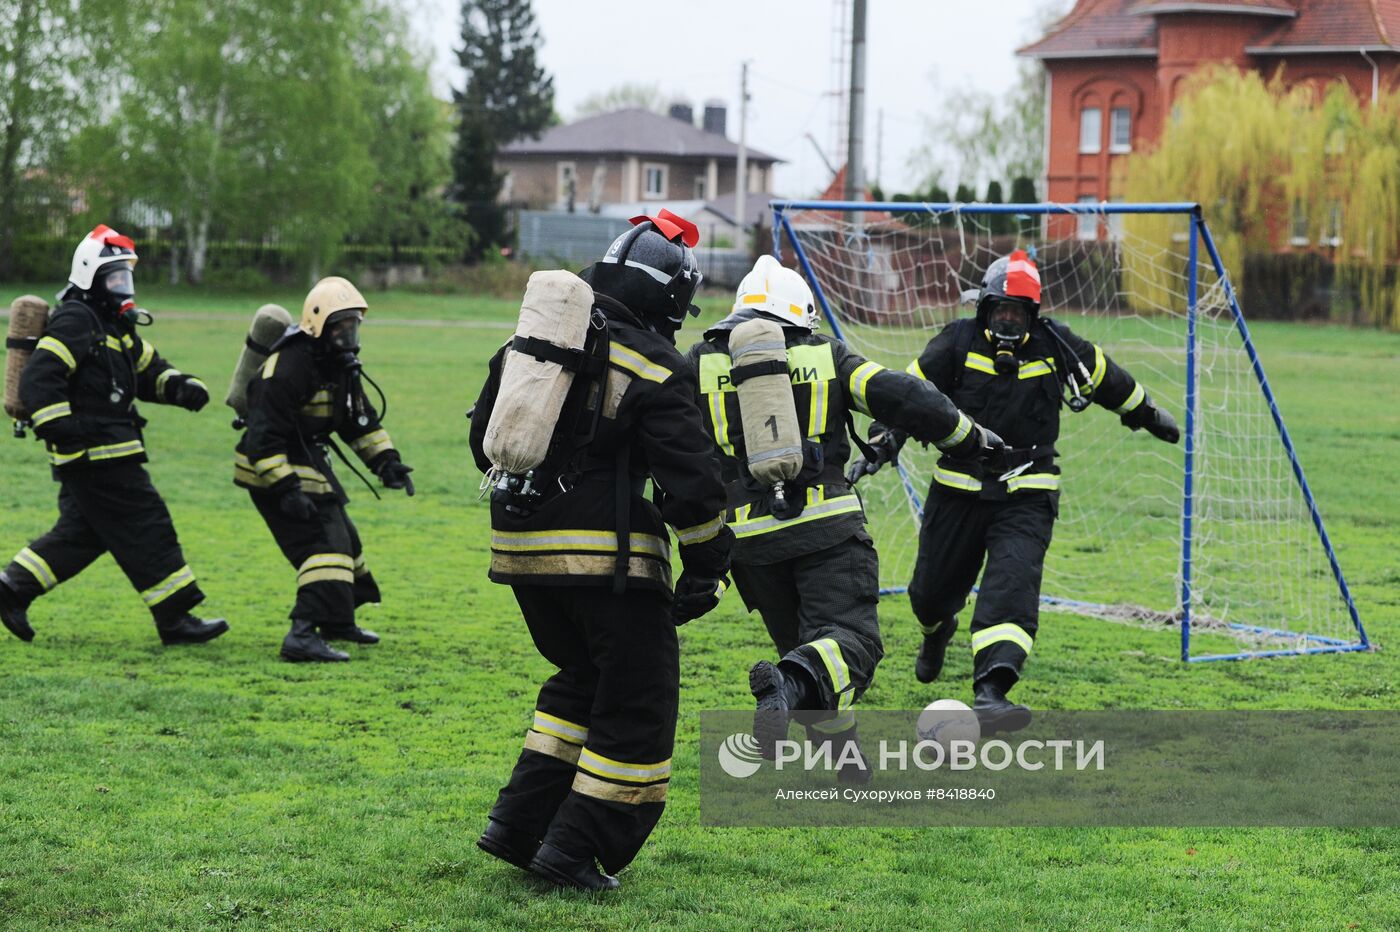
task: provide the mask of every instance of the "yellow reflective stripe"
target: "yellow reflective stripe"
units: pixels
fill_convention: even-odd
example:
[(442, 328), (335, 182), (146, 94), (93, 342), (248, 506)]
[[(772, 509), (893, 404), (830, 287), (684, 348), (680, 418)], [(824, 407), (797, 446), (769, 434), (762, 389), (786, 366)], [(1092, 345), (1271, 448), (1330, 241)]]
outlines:
[(118, 352), (122, 352), (124, 345), (122, 341), (115, 337), (109, 335), (105, 337), (104, 343), (107, 347)]
[(671, 773), (671, 759), (655, 763), (639, 763), (618, 761), (603, 756), (585, 747), (581, 753), (578, 764), (579, 768), (610, 779), (638, 783), (646, 783), (668, 779)]
[(324, 554), (314, 554), (306, 559), (299, 567), (297, 573), (297, 587), (319, 582), (330, 582), (353, 583), (354, 579), (353, 568), (353, 558), (346, 554), (328, 553)]
[(933, 472), (933, 477), (939, 484), (966, 491), (981, 492), (982, 482), (969, 474), (951, 470), (935, 465)]
[(856, 725), (855, 711), (849, 709), (840, 712), (833, 717), (816, 722), (810, 726), (813, 730), (826, 734), (838, 734), (848, 731)]
[(959, 420), (957, 426), (948, 436), (936, 442), (936, 446), (940, 448), (948, 448), (957, 446), (966, 438), (972, 429), (973, 423), (964, 413), (959, 412)]
[(837, 710), (848, 709), (854, 701), (854, 691), (851, 687), (851, 681), (849, 668), (836, 641), (830, 637), (811, 642), (807, 645), (817, 650), (827, 671), (838, 701)]
[(118, 458), (143, 453), (145, 448), (140, 440), (133, 440), (117, 444), (92, 447), (86, 451), (89, 459), (94, 461)]
[(920, 379), (927, 380), (927, 378), (920, 366), (918, 359), (914, 359), (906, 368), (905, 371), (910, 374), (915, 376)]
[(571, 765), (576, 765), (581, 749), (579, 745), (569, 743), (551, 735), (542, 734), (536, 731), (532, 730), (526, 733), (523, 748), (562, 760)]
[(322, 389), (314, 393), (301, 409), (302, 414), (313, 417), (332, 417), (332, 402), (330, 390)]
[(1094, 345), (1095, 359), (1095, 366), (1090, 378), (1090, 385), (1095, 388), (1102, 382), (1106, 369), (1106, 358), (1103, 352), (1099, 346)]
[(1058, 490), (1060, 486), (1060, 478), (1059, 474), (1041, 473), (1028, 473), (1013, 477), (1007, 481), (1007, 490), (1012, 493), (1023, 490)]
[(996, 373), (993, 361), (991, 358), (981, 354), (969, 352), (964, 362), (965, 367), (977, 371), (995, 375)]
[(654, 363), (639, 353), (613, 341), (609, 348), (609, 362), (644, 379), (657, 383), (662, 383), (673, 374), (671, 370)]
[(996, 643), (1003, 642), (1011, 642), (1022, 648), (1028, 655), (1031, 651), (1033, 644), (1032, 637), (1021, 627), (1013, 623), (1003, 623), (972, 633), (972, 647), (974, 655)]
[(350, 442), (351, 447), (361, 458), (367, 462), (384, 452), (394, 448), (388, 432), (381, 428), (373, 431)]
[(259, 477), (270, 483), (274, 483), (294, 474), (293, 468), (289, 465), (288, 458), (285, 454), (279, 454), (253, 462), (253, 467)]
[(724, 525), (724, 517), (722, 513), (715, 518), (702, 524), (682, 529), (676, 531), (678, 542), (683, 545), (688, 545), (702, 543), (716, 537)]
[(308, 571), (297, 576), (297, 588), (317, 583), (327, 582), (353, 584), (354, 580), (354, 572), (341, 568), (330, 567)]
[(52, 445), (46, 445), (51, 464), (55, 466), (60, 466), (84, 457), (88, 451), (81, 449), (75, 452), (67, 454), (58, 452)]
[(858, 410), (867, 415), (872, 413), (869, 409), (865, 398), (866, 387), (871, 378), (880, 372), (885, 371), (885, 367), (875, 362), (867, 361), (856, 368), (852, 373), (849, 380), (849, 387), (852, 398)]
[(44, 591), (52, 590), (58, 583), (57, 577), (44, 559), (31, 549), (26, 547), (15, 556), (14, 561), (28, 571), (40, 584)]
[(669, 782), (663, 782), (647, 785), (624, 786), (595, 778), (579, 770), (576, 774), (571, 788), (573, 792), (606, 801), (634, 805), (650, 803), (665, 803)]
[(729, 425), (726, 406), (725, 396), (723, 392), (717, 391), (710, 395), (710, 411), (714, 437), (722, 452), (731, 457), (736, 456), (736, 450), (729, 436)]
[(1142, 403), (1145, 398), (1145, 391), (1140, 384), (1135, 384), (1134, 388), (1127, 399), (1120, 406), (1115, 409), (1115, 413), (1126, 414), (1134, 410)]
[(280, 351), (270, 355), (263, 365), (261, 374), (263, 379), (269, 379), (273, 377), (277, 362), (280, 356)]
[(1027, 379), (1051, 374), (1054, 370), (1053, 365), (1049, 362), (1045, 360), (1029, 360), (1021, 363), (1018, 373), (1018, 379)]
[(534, 715), (532, 730), (553, 736), (576, 745), (582, 745), (587, 741), (588, 730), (587, 726), (572, 722), (536, 709)]
[(751, 506), (744, 506), (736, 511), (737, 520), (730, 525), (737, 538), (744, 538), (771, 532), (798, 525), (843, 514), (861, 512), (861, 505), (857, 496), (853, 494), (836, 497), (806, 508), (797, 518), (785, 520), (769, 515), (748, 519), (747, 515)]
[(808, 438), (815, 440), (821, 437), (826, 431), (829, 394), (829, 382), (824, 380), (811, 383), (811, 395), (809, 405), (809, 420), (807, 432)]
[(161, 372), (157, 378), (155, 384), (155, 391), (158, 396), (161, 395), (166, 384), (170, 378), (179, 376), (183, 374), (178, 369), (170, 368)]
[(65, 364), (70, 373), (76, 370), (77, 364), (73, 355), (63, 343), (51, 336), (44, 336), (37, 343), (35, 351), (46, 350), (59, 357)]
[[(617, 552), (617, 536), (615, 532), (583, 529), (560, 529), (540, 531), (493, 531), (491, 546), (493, 550), (507, 552), (586, 551), (613, 553)], [(629, 536), (630, 549), (633, 554), (644, 554), (663, 559), (669, 558), (669, 542), (655, 535), (636, 533)]]
[(31, 419), (33, 426), (39, 426), (62, 417), (71, 415), (71, 407), (69, 402), (60, 402), (40, 409), (34, 413)]
[(134, 342), (131, 335), (123, 335), (121, 338), (121, 343), (125, 348), (129, 349), (134, 347)]
[(143, 339), (142, 351), (137, 361), (136, 368), (138, 374), (144, 372), (149, 366), (155, 355), (155, 347), (151, 342)]
[(353, 571), (355, 576), (358, 577), (369, 575), (366, 561), (363, 555), (359, 555), (354, 558)]
[(192, 571), (187, 565), (182, 567), (160, 582), (142, 592), (141, 597), (148, 607), (153, 607), (159, 604), (177, 592), (191, 584), (196, 580)]

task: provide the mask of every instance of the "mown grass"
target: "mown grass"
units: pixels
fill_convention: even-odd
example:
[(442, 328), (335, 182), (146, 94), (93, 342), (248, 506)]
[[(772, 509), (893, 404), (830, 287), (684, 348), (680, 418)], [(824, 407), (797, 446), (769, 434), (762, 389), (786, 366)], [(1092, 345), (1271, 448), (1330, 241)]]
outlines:
[[(33, 607), (37, 641), (0, 640), (0, 927), (456, 929), (514, 927), (839, 928), (946, 927), (1391, 929), (1400, 926), (1400, 837), (1394, 830), (717, 830), (698, 826), (696, 742), (700, 709), (746, 707), (745, 670), (770, 651), (759, 622), (733, 600), (683, 631), (681, 723), (669, 812), (616, 895), (593, 900), (551, 892), (475, 849), (473, 841), (518, 749), (539, 681), (550, 672), (533, 648), (508, 591), (485, 581), (488, 519), (466, 444), (466, 421), (486, 360), (511, 326), (511, 302), (396, 292), (374, 295), (363, 358), (392, 400), (387, 423), (416, 474), (418, 497), (355, 491), (352, 507), (387, 599), (361, 619), (386, 639), (335, 668), (285, 665), (275, 657), (292, 591), (293, 575), (231, 475), (232, 432), (220, 400), (242, 339), (243, 319), (269, 297), (299, 308), (295, 295), (225, 296), (157, 290), (142, 297), (170, 314), (149, 335), (178, 366), (202, 375), (219, 398), (200, 415), (148, 405), (151, 471), (169, 503), (212, 612), (231, 619), (232, 633), (201, 648), (161, 649), (142, 605), (108, 558)], [(1260, 324), (1255, 331), (1373, 639), (1385, 647), (1396, 636), (1400, 597), (1392, 545), (1400, 518), (1400, 392), (1394, 379), (1400, 336), (1338, 329)], [(1393, 652), (1184, 667), (1173, 635), (1058, 614), (1047, 616), (1020, 697), (1039, 708), (1397, 708), (1400, 664)], [(0, 560), (49, 527), (57, 491), (35, 443), (0, 441)], [(961, 638), (943, 684), (929, 690), (911, 677), (918, 629), (902, 599), (882, 605), (888, 658), (865, 703), (903, 709), (968, 691), (971, 659)]]

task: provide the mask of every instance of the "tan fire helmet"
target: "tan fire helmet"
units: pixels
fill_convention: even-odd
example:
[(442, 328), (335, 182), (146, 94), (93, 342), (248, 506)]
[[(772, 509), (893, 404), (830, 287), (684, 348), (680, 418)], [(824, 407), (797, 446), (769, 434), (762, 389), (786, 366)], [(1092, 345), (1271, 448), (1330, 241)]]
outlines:
[(339, 277), (326, 277), (317, 282), (308, 295), (304, 303), (299, 329), (318, 339), (321, 335), (326, 322), (336, 312), (346, 310), (359, 310), (362, 316), (367, 310), (367, 303), (357, 288), (347, 279)]

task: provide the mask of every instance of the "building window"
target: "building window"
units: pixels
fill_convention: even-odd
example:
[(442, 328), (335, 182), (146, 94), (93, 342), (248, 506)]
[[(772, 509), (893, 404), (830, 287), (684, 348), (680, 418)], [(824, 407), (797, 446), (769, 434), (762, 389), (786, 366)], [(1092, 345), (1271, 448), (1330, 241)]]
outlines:
[(1342, 203), (1335, 200), (1330, 204), (1327, 227), (1322, 242), (1325, 246), (1336, 247), (1342, 245)]
[(1306, 247), (1311, 243), (1308, 231), (1308, 219), (1304, 210), (1301, 200), (1294, 200), (1291, 214), (1290, 245), (1294, 247)]
[(1131, 152), (1131, 113), (1128, 107), (1114, 107), (1110, 113), (1110, 153), (1126, 153)]
[(1102, 130), (1101, 109), (1097, 107), (1087, 107), (1081, 110), (1080, 133), (1080, 143), (1079, 152), (1085, 154), (1098, 154), (1101, 150), (1101, 140)]
[[(1096, 240), (1098, 235), (1100, 215), (1096, 213), (1083, 213), (1077, 215), (1077, 238), (1081, 240)], [(1091, 195), (1081, 195), (1077, 200), (1080, 205), (1094, 205), (1098, 203), (1098, 199)]]
[(576, 195), (577, 179), (576, 163), (571, 161), (562, 161), (557, 163), (557, 201), (561, 203), (567, 202), (572, 195)]
[(667, 193), (667, 166), (659, 164), (649, 163), (643, 166), (644, 174), (644, 186), (643, 197), (650, 199), (664, 198)]
[(705, 176), (696, 176), (694, 180), (693, 193), (694, 198), (698, 200), (703, 200), (707, 199), (706, 193)]

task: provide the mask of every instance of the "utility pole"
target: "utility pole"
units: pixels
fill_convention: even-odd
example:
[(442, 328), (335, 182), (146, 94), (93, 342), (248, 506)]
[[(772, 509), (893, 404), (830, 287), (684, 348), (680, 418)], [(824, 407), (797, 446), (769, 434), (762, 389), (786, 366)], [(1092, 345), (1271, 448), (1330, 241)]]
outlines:
[(867, 0), (854, 0), (853, 9), (851, 47), (850, 93), (848, 127), (847, 159), (844, 198), (849, 201), (864, 200), (863, 147)]
[(884, 112), (882, 107), (877, 110), (877, 132), (874, 171), (874, 185), (883, 191), (882, 178), (883, 154), (883, 126)]
[(747, 251), (747, 243), (743, 234), (747, 231), (746, 216), (746, 202), (748, 166), (746, 143), (747, 105), (749, 100), (748, 83), (748, 73), (749, 61), (741, 62), (741, 89), (739, 105), (739, 134), (736, 176), (736, 220), (741, 234), (739, 246)]

